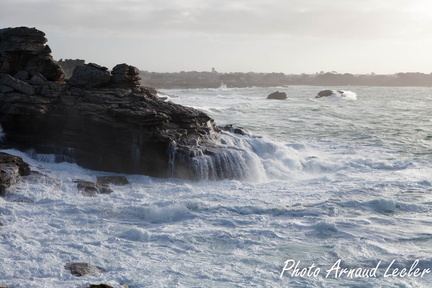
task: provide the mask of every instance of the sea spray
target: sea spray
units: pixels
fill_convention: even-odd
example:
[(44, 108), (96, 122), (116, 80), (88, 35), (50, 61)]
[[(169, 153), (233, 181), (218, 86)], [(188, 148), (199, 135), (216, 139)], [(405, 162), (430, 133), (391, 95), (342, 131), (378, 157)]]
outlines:
[[(229, 132), (224, 132), (222, 136), (216, 141), (214, 147), (203, 149), (197, 146), (194, 155), (190, 159), (189, 166), (196, 180), (206, 181), (209, 180), (232, 179), (243, 180), (254, 182), (260, 182), (277, 179), (284, 179), (294, 171), (301, 171), (303, 168), (303, 158), (293, 148), (266, 140), (262, 138), (250, 135), (240, 135)], [(179, 155), (173, 156), (171, 155), (177, 151), (171, 148), (170, 157), (170, 164), (175, 171), (175, 159)]]

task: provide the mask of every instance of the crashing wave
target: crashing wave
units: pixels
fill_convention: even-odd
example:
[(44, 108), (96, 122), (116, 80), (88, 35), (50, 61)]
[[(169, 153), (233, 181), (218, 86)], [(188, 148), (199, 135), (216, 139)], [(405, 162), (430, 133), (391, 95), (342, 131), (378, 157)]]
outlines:
[(324, 97), (329, 98), (343, 98), (355, 100), (357, 99), (357, 96), (355, 92), (342, 90), (323, 90), (319, 92), (315, 98), (320, 98)]

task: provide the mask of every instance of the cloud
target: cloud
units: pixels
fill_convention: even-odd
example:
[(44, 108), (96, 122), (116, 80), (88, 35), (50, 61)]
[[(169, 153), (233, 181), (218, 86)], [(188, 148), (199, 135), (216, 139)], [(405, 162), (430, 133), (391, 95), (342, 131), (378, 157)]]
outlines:
[(193, 34), (200, 35), (280, 35), (301, 37), (336, 38), (361, 38), (370, 39), (386, 37), (396, 37), (412, 25), (418, 27), (419, 21), (415, 18), (419, 9), (412, 5), (412, 1), (398, 0), (376, 2), (372, 0), (330, 0), (326, 1), (318, 0), (269, 0), (265, 1), (249, 0), (206, 0), (184, 0), (180, 1), (170, 0), (77, 0), (73, 1), (55, 0), (3, 0), (0, 24), (16, 23), (20, 22), (24, 25), (41, 26), (70, 33), (91, 33), (103, 36), (143, 37), (149, 35)]

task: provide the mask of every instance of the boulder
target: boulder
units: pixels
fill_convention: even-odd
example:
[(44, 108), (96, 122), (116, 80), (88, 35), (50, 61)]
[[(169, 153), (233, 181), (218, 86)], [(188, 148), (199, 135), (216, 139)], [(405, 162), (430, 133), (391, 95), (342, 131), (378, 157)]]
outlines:
[(287, 98), (287, 96), (285, 92), (281, 92), (277, 91), (272, 93), (267, 96), (267, 99), (282, 100), (288, 99)]
[(112, 87), (127, 88), (131, 88), (140, 87), (141, 83), (140, 82), (141, 78), (139, 75), (139, 69), (133, 66), (128, 65), (124, 63), (123, 64), (119, 64), (117, 65), (112, 69), (110, 83)]
[(21, 176), (26, 176), (30, 174), (30, 169), (28, 164), (23, 161), (21, 157), (16, 156), (1, 152), (0, 153), (0, 196), (4, 196), (6, 189), (17, 183), (21, 178)]
[(15, 28), (8, 28), (0, 29), (0, 73), (3, 73), (13, 75), (20, 71), (32, 72), (32, 71), (40, 73), (50, 81), (63, 81), (65, 76), (63, 71), (58, 63), (54, 61), (51, 55), (51, 49), (46, 44), (47, 40), (45, 37), (45, 33), (34, 28), (22, 27)]
[(92, 88), (105, 86), (110, 80), (111, 76), (109, 72), (108, 73), (108, 68), (98, 65), (94, 63), (89, 63), (89, 64), (78, 66), (73, 70), (73, 74), (71, 78), (67, 82), (69, 85), (77, 87)]
[(105, 271), (101, 268), (91, 264), (79, 262), (75, 262), (73, 263), (69, 263), (65, 264), (64, 268), (70, 271), (72, 275), (80, 277), (83, 276), (101, 276), (99, 275)]
[(327, 97), (333, 95), (334, 91), (332, 90), (323, 90), (319, 92), (315, 98)]

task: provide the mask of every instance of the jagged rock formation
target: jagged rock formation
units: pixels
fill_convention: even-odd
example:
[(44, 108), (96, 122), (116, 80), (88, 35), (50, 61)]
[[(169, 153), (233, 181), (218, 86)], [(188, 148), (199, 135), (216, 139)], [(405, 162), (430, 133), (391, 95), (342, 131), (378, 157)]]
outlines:
[(0, 73), (14, 75), (20, 71), (25, 71), (30, 73), (30, 77), (37, 73), (43, 75), (48, 81), (63, 81), (65, 76), (63, 71), (58, 63), (54, 61), (51, 55), (51, 50), (48, 45), (44, 44), (48, 41), (45, 37), (45, 33), (34, 28), (20, 27), (16, 28), (10, 28), (0, 29)]
[[(221, 133), (209, 116), (197, 110), (161, 100), (148, 89), (139, 86), (138, 68), (124, 64), (117, 65), (110, 74), (107, 69), (96, 64), (89, 64), (77, 67), (67, 83), (61, 81), (64, 77), (63, 72), (52, 58), (47, 57), (44, 33), (32, 28), (19, 27), (0, 30), (0, 63), (3, 74), (0, 81), (0, 123), (6, 136), (5, 145), (26, 151), (30, 154), (54, 154), (57, 161), (69, 161), (90, 169), (133, 174), (142, 174), (159, 177), (175, 177), (191, 179), (204, 178), (211, 174), (211, 179), (220, 178), (238, 178), (246, 174), (242, 170), (247, 169), (247, 162), (240, 169), (232, 155), (240, 155), (239, 149), (221, 145)], [(46, 58), (36, 66), (33, 59), (40, 57), (41, 53)], [(204, 170), (196, 166), (203, 162), (207, 165)], [(12, 58), (20, 60), (13, 63)]]
[(285, 92), (281, 92), (278, 91), (274, 92), (268, 95), (267, 99), (282, 100), (288, 99), (287, 98), (287, 96)]
[(15, 184), (20, 180), (21, 176), (26, 176), (30, 174), (30, 169), (28, 164), (23, 161), (21, 157), (15, 156), (0, 152), (0, 196), (3, 196), (7, 188), (8, 188)]

